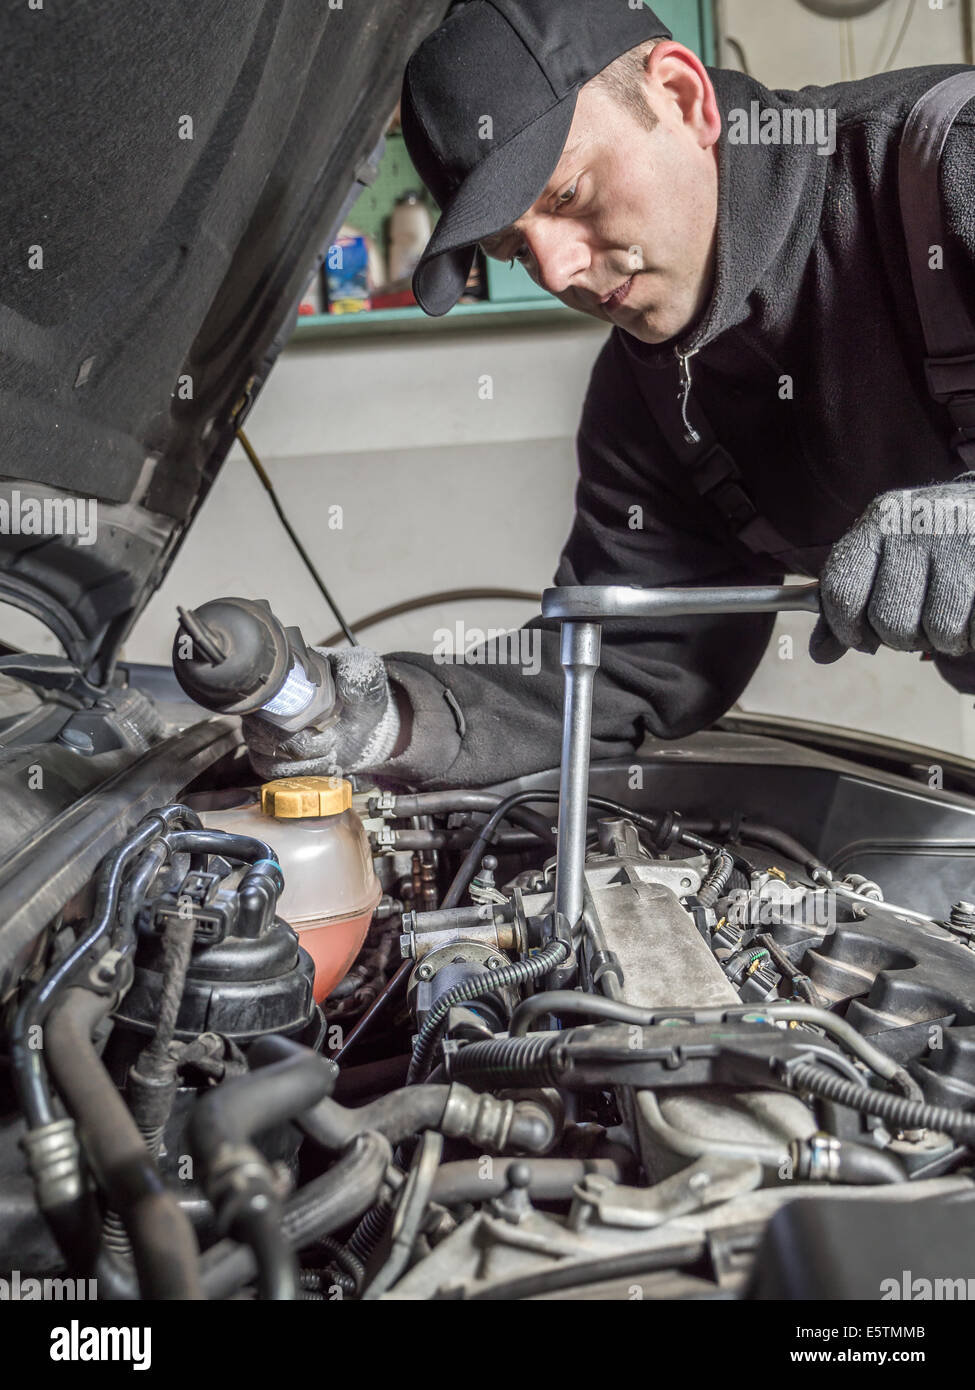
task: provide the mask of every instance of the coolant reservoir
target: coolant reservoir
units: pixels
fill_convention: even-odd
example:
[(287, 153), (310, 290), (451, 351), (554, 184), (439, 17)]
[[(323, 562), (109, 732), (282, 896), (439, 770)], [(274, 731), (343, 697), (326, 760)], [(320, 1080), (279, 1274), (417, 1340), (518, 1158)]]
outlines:
[(357, 813), (352, 808), (352, 786), (346, 779), (309, 776), (278, 779), (262, 785), (259, 800), (246, 800), (239, 805), (199, 813), (206, 827), (257, 837), (275, 849), (286, 882), (278, 904), (278, 914), (296, 930), (302, 945), (315, 962), (314, 997), (320, 1004), (344, 977), (363, 945), (374, 909), (382, 896), (382, 887), (374, 871), (368, 837)]

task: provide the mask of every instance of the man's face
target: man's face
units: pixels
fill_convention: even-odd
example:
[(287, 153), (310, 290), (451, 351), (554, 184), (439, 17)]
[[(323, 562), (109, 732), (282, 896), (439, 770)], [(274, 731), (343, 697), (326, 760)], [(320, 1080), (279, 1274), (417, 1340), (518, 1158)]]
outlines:
[(517, 223), (480, 243), (486, 253), (500, 259), (519, 259), (532, 278), (567, 306), (616, 325), (646, 343), (660, 343), (683, 333), (700, 315), (709, 298), (713, 274), (717, 197), (717, 169), (714, 146), (720, 129), (720, 119), (706, 72), (692, 53), (669, 41), (653, 49), (639, 90), (658, 120), (652, 131), (613, 93), (590, 82), (581, 91), (562, 157), (543, 195)]

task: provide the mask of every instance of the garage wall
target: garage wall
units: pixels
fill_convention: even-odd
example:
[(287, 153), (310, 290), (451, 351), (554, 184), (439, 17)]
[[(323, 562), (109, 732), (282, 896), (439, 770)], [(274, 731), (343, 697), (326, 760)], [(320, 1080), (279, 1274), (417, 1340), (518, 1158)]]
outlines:
[(853, 21), (838, 21), (822, 17), (803, 7), (798, 0), (715, 0), (719, 36), (717, 63), (722, 66), (743, 69), (771, 87), (798, 88), (807, 84), (828, 84), (882, 71), (929, 64), (973, 62), (970, 45), (975, 7), (971, 0), (887, 0), (875, 10)]

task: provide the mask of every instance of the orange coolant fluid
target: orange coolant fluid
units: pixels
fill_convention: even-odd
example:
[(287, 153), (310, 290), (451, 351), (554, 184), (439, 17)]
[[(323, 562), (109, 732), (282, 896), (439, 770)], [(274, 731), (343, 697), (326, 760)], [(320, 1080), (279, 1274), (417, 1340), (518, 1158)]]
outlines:
[(321, 1004), (348, 972), (363, 944), (374, 911), (383, 893), (375, 872), (367, 832), (352, 805), (352, 786), (346, 779), (309, 776), (278, 779), (262, 784), (259, 800), (244, 792), (238, 804), (198, 812), (207, 827), (257, 837), (272, 846), (282, 868), (285, 885), (277, 906), (278, 915), (292, 926), (315, 965), (314, 998)]

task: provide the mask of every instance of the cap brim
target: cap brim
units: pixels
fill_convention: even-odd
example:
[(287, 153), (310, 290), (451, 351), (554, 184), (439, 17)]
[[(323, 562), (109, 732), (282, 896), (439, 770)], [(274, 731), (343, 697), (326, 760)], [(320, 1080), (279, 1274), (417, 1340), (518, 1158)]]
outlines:
[(412, 286), (415, 299), (429, 316), (443, 316), (462, 295), (474, 261), (477, 242), (516, 222), (539, 198), (561, 157), (572, 122), (578, 95), (577, 88), (476, 166), (466, 178), (443, 213), (413, 275)]

